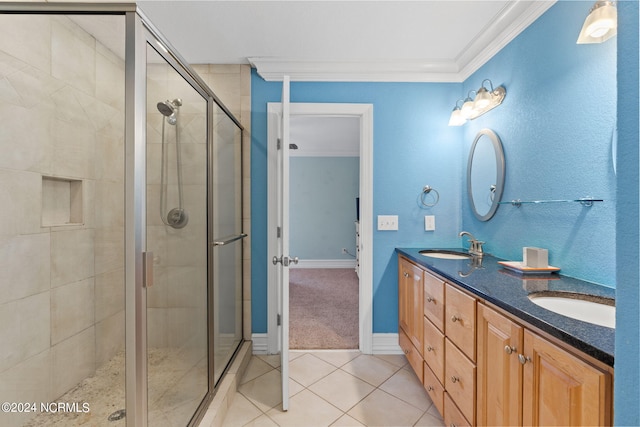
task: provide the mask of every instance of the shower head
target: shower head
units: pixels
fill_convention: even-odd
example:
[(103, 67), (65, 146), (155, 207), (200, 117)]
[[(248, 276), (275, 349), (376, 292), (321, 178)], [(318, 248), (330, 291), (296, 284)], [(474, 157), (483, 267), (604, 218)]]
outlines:
[(173, 103), (167, 100), (168, 101), (158, 102), (157, 104), (157, 108), (160, 113), (167, 117), (168, 117), (175, 113), (176, 109), (176, 108), (173, 104)]
[(176, 114), (180, 106), (182, 106), (182, 101), (178, 97), (172, 101), (167, 100), (157, 103), (157, 108), (159, 112), (163, 115), (168, 118), (168, 123), (174, 125), (177, 120)]

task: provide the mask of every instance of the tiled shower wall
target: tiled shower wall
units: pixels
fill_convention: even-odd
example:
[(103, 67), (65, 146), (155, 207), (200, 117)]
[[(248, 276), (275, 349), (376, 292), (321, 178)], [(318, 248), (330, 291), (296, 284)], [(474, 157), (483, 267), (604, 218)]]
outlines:
[[(65, 393), (124, 347), (124, 62), (64, 16), (30, 15), (0, 15), (0, 204), (2, 211), (0, 225), (0, 390), (4, 400), (19, 402), (48, 402)], [(0, 414), (0, 425), (20, 424), (25, 420), (14, 414)]]

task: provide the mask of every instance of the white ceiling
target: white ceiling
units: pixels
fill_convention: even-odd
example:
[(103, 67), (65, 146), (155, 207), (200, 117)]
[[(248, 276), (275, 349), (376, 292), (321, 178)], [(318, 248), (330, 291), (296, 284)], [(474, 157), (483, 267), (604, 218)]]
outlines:
[(464, 1), (456, 0), (402, 1), (323, 1), (301, 0), (275, 1), (268, 0), (252, 1), (238, 0), (174, 1), (138, 1), (141, 10), (189, 63), (242, 64), (251, 63), (266, 80), (280, 80), (286, 73), (293, 80), (342, 81), (463, 81), (551, 6), (556, 0)]

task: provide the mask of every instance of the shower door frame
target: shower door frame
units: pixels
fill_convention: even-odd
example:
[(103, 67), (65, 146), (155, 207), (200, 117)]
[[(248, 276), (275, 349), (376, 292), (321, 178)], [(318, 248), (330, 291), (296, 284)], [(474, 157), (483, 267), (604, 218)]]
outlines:
[[(146, 248), (146, 127), (147, 105), (146, 95), (147, 73), (147, 46), (151, 46), (207, 103), (206, 168), (207, 206), (207, 305), (208, 391), (189, 422), (189, 426), (197, 425), (206, 412), (216, 390), (216, 379), (214, 373), (214, 343), (212, 332), (215, 322), (213, 282), (213, 252), (210, 244), (214, 241), (213, 229), (213, 187), (210, 167), (213, 163), (213, 113), (217, 106), (231, 119), (241, 132), (240, 141), (245, 128), (240, 123), (206, 84), (153, 25), (139, 8), (134, 12), (127, 12), (125, 79), (125, 93), (129, 95), (125, 103), (127, 114), (125, 122), (126, 130), (125, 144), (127, 157), (134, 159), (127, 168), (127, 173), (131, 172), (133, 178), (131, 183), (127, 180), (127, 189), (131, 189), (134, 200), (126, 199), (134, 207), (131, 219), (134, 231), (132, 236), (127, 233), (127, 246), (131, 237), (135, 246), (132, 256), (127, 257), (128, 265), (135, 265), (135, 277), (126, 275), (126, 332), (133, 331), (131, 339), (127, 333), (126, 345), (137, 349), (131, 356), (127, 352), (126, 362), (127, 372), (134, 372), (134, 375), (126, 375), (127, 417), (127, 427), (146, 426), (148, 410), (147, 381), (147, 331), (146, 274), (153, 274), (146, 268), (145, 258), (152, 264), (152, 256), (147, 255)], [(129, 416), (129, 407), (135, 410), (133, 417)]]
[(0, 2), (0, 12), (20, 14), (48, 14), (71, 15), (77, 14), (122, 15), (125, 23), (124, 35), (125, 41), (124, 73), (125, 77), (124, 127), (125, 181), (125, 236), (124, 240), (125, 282), (125, 361), (126, 427), (148, 426), (147, 359), (147, 301), (146, 288), (153, 281), (152, 260), (146, 250), (146, 148), (146, 115), (147, 45), (153, 46), (160, 56), (198, 92), (207, 103), (207, 133), (206, 140), (207, 174), (206, 178), (207, 192), (207, 314), (208, 390), (188, 425), (197, 425), (204, 415), (216, 391), (213, 371), (214, 343), (210, 333), (214, 320), (212, 260), (212, 252), (209, 247), (213, 240), (212, 195), (211, 175), (213, 136), (213, 114), (216, 107), (221, 109), (237, 126), (242, 140), (244, 129), (237, 119), (134, 3), (88, 3)]

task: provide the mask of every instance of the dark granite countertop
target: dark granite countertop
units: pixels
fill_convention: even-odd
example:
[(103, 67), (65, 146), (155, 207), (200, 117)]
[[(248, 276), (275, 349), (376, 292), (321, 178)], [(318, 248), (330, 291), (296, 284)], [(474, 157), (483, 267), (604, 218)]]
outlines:
[[(570, 292), (615, 298), (615, 289), (569, 277), (557, 273), (549, 274), (525, 275), (505, 269), (497, 262), (505, 260), (485, 254), (482, 258), (480, 267), (473, 267), (470, 259), (458, 260), (433, 258), (421, 255), (419, 251), (426, 248), (395, 248), (398, 253), (467, 290), (484, 300), (489, 302), (600, 361), (610, 366), (614, 365), (615, 330), (613, 329), (573, 319), (550, 311), (538, 306), (529, 300), (528, 295), (533, 292), (548, 291)], [(458, 248), (447, 248), (447, 250), (466, 252), (466, 250)]]

